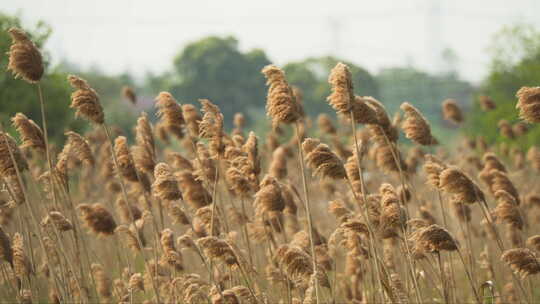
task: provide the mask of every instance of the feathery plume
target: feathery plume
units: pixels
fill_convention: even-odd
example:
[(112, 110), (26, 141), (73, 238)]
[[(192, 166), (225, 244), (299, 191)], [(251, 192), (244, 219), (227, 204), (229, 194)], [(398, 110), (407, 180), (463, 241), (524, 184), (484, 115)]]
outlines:
[(498, 204), (492, 213), (495, 215), (495, 219), (500, 222), (503, 222), (516, 229), (522, 230), (524, 223), (519, 211), (517, 203), (515, 199), (511, 194), (504, 190), (498, 190), (495, 194)]
[(212, 198), (209, 192), (205, 189), (200, 181), (195, 179), (190, 171), (185, 170), (175, 174), (177, 178), (181, 189), (184, 201), (190, 205), (194, 209), (198, 209), (204, 207), (208, 205), (212, 202)]
[(197, 244), (203, 251), (206, 256), (211, 259), (220, 261), (230, 267), (234, 266), (239, 262), (231, 246), (226, 241), (213, 236), (208, 236), (206, 237), (200, 238), (197, 240)]
[(155, 143), (152, 130), (152, 126), (148, 119), (147, 114), (143, 112), (137, 121), (136, 130), (136, 135), (135, 140), (137, 145), (133, 147), (133, 158), (137, 169), (148, 174), (153, 174), (154, 169), (156, 162), (155, 147)]
[(91, 266), (91, 270), (96, 286), (96, 290), (101, 299), (106, 301), (112, 297), (112, 292), (110, 288), (111, 286), (111, 282), (109, 277), (106, 273), (102, 265), (94, 262)]
[(515, 135), (511, 125), (510, 124), (507, 120), (506, 120), (503, 119), (498, 122), (498, 127), (501, 135), (504, 137), (511, 139), (515, 138)]
[(38, 83), (44, 74), (44, 69), (42, 57), (40, 52), (36, 45), (32, 42), (23, 30), (14, 27), (7, 30), (13, 40), (8, 53), (9, 57), (7, 69), (12, 71), (16, 79), (20, 77), (29, 83)]
[(11, 120), (13, 125), (16, 129), (20, 135), (22, 142), (21, 148), (29, 148), (37, 150), (39, 152), (45, 151), (45, 142), (41, 128), (32, 120), (27, 117), (21, 113), (17, 113)]
[(287, 177), (288, 170), (287, 169), (287, 154), (284, 147), (280, 146), (274, 150), (272, 154), (272, 158), (269, 169), (269, 174), (278, 179), (283, 179)]
[(114, 142), (114, 152), (116, 155), (118, 162), (119, 172), (123, 177), (129, 181), (134, 182), (138, 181), (135, 165), (131, 156), (130, 153), (126, 137), (122, 136), (118, 136)]
[(440, 178), (439, 186), (441, 190), (455, 195), (457, 199), (458, 198), (464, 203), (471, 203), (484, 201), (485, 199), (483, 192), (480, 189), (467, 175), (456, 167), (449, 167), (440, 173), (439, 179)]
[(90, 167), (94, 166), (95, 160), (93, 156), (92, 151), (88, 143), (85, 138), (78, 134), (72, 131), (69, 131), (64, 134), (67, 136), (67, 143), (65, 144), (69, 146), (69, 154), (75, 158), (76, 160), (81, 162)]
[(265, 76), (267, 80), (267, 86), (269, 86), (267, 97), (267, 105), (266, 103), (267, 116), (271, 117), (273, 127), (276, 128), (279, 123), (291, 124), (297, 121), (301, 117), (298, 104), (291, 88), (285, 78), (284, 72), (279, 68), (273, 65), (268, 65), (262, 69), (262, 72)]
[(129, 101), (134, 105), (137, 103), (137, 96), (134, 90), (129, 86), (124, 86), (121, 92), (123, 97)]
[(336, 129), (332, 122), (332, 121), (328, 115), (324, 113), (322, 113), (317, 117), (317, 121), (318, 127), (322, 132), (327, 134), (330, 135), (335, 135), (336, 133)]
[[(17, 165), (18, 169), (21, 174), (24, 170), (28, 169), (28, 165), (24, 156), (17, 145), (16, 141), (11, 137), (8, 133), (0, 132), (0, 176), (5, 178), (12, 177), (16, 177), (16, 172), (15, 165)], [(15, 163), (13, 162), (10, 153), (14, 155), (13, 156)]]
[(480, 99), (479, 99), (482, 110), (487, 112), (488, 111), (494, 110), (496, 107), (496, 105), (494, 101), (488, 96), (480, 96)]
[(198, 111), (194, 105), (190, 104), (186, 104), (182, 105), (183, 116), (186, 123), (186, 126), (189, 132), (192, 137), (197, 137), (199, 134), (199, 125), (202, 119)]
[(540, 122), (540, 87), (521, 87), (516, 94), (518, 101), (516, 105), (516, 109), (518, 109), (520, 118), (530, 123), (536, 123)]
[(535, 250), (540, 252), (540, 235), (536, 235), (529, 237), (526, 242), (527, 245), (531, 247)]
[(51, 225), (55, 225), (59, 232), (60, 231), (68, 231), (73, 229), (73, 226), (70, 220), (67, 219), (62, 213), (55, 211), (50, 211), (47, 216), (42, 220), (41, 225), (45, 227), (50, 227)]
[(157, 115), (161, 120), (161, 122), (166, 130), (175, 135), (178, 139), (182, 139), (184, 136), (183, 127), (185, 124), (182, 108), (180, 105), (169, 92), (161, 92), (156, 98), (155, 105), (157, 109)]
[(214, 104), (210, 101), (206, 99), (200, 99), (199, 101), (202, 105), (203, 118), (199, 124), (199, 135), (201, 138), (205, 138), (209, 140), (209, 149), (211, 156), (215, 158), (219, 155), (222, 155), (225, 151), (225, 146), (223, 142), (223, 124), (224, 126), (223, 115), (218, 106)]
[(379, 220), (380, 224), (379, 224), (381, 232), (382, 232), (383, 238), (387, 238), (392, 237), (396, 235), (397, 231), (401, 231), (407, 221), (407, 217), (404, 208), (400, 206), (399, 199), (395, 190), (393, 186), (389, 184), (385, 183), (380, 186), (379, 192), (381, 199), (380, 203), (381, 207), (381, 211)]
[(507, 264), (513, 271), (518, 273), (522, 278), (524, 278), (530, 275), (536, 274), (540, 272), (540, 263), (537, 258), (534, 252), (527, 248), (515, 248), (504, 251), (501, 256), (501, 260)]
[(163, 200), (167, 200), (172, 201), (177, 200), (182, 198), (182, 194), (178, 186), (178, 182), (172, 172), (171, 168), (165, 163), (159, 163), (155, 166), (154, 173), (155, 180), (152, 186), (152, 191), (155, 196)]
[(456, 101), (457, 100), (452, 99), (448, 99), (444, 101), (443, 100), (442, 106), (444, 119), (454, 123), (459, 124), (464, 121), (463, 120), (463, 115), (461, 110), (459, 106)]
[(407, 138), (408, 138), (421, 145), (435, 145), (439, 142), (432, 136), (431, 132), (431, 128), (428, 122), (421, 112), (413, 106), (407, 102), (404, 102), (400, 107), (405, 113), (405, 120), (402, 124), (402, 128)]
[(342, 162), (330, 149), (326, 144), (322, 144), (318, 139), (306, 138), (302, 144), (302, 148), (304, 151), (306, 164), (314, 170), (313, 175), (321, 175), (321, 177), (328, 177), (334, 179), (341, 179), (346, 177), (346, 172)]
[(32, 266), (29, 259), (24, 251), (24, 243), (22, 235), (19, 233), (14, 233), (12, 240), (13, 264), (13, 269), (17, 277), (22, 280), (25, 277), (32, 273), (33, 273)]
[(95, 90), (91, 87), (86, 80), (73, 75), (69, 75), (68, 80), (70, 84), (75, 90), (71, 95), (71, 103), (70, 108), (77, 109), (75, 114), (78, 118), (80, 116), (96, 124), (100, 125), (104, 123), (104, 112), (99, 100), (99, 96)]
[(78, 205), (77, 209), (81, 212), (81, 218), (90, 229), (95, 233), (101, 235), (112, 235), (116, 227), (116, 223), (113, 217), (109, 211), (103, 207), (103, 205), (99, 203), (96, 203), (92, 205), (86, 204), (82, 204)]
[(412, 234), (410, 238), (414, 245), (413, 251), (416, 253), (430, 253), (439, 252), (443, 250), (449, 251), (453, 251), (457, 250), (458, 246), (454, 239), (447, 230), (435, 224), (428, 226), (417, 230)]

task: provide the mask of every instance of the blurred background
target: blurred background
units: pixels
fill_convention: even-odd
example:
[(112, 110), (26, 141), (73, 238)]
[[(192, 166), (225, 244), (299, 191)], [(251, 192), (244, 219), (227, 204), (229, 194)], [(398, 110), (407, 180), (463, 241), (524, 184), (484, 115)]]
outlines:
[[(244, 112), (249, 128), (261, 131), (269, 127), (264, 112), (266, 91), (265, 82), (260, 70), (271, 62), (285, 69), (289, 82), (302, 90), (306, 112), (314, 118), (321, 113), (335, 114), (325, 101), (329, 91), (327, 79), (330, 70), (339, 60), (349, 64), (353, 72), (356, 94), (378, 98), (392, 114), (403, 101), (409, 101), (421, 110), (431, 122), (436, 136), (449, 138), (456, 133), (453, 126), (442, 120), (440, 103), (447, 98), (456, 99), (466, 112), (465, 132), (469, 135), (482, 135), (489, 143), (506, 141), (494, 126), (502, 119), (516, 123), (515, 93), (522, 86), (537, 86), (540, 81), (540, 0), (434, 0), (324, 1), (302, 0), (250, 1), (246, 0), (214, 1), (117, 0), (113, 1), (37, 0), (19, 0), (0, 2), (0, 119), (5, 122), (17, 112), (23, 112), (38, 122), (39, 112), (35, 89), (24, 82), (15, 80), (5, 71), (10, 40), (5, 30), (12, 26), (22, 26), (44, 50), (47, 63), (45, 86), (52, 136), (60, 140), (65, 129), (81, 129), (85, 124), (73, 118), (73, 111), (68, 108), (70, 91), (65, 78), (70, 73), (82, 76), (99, 92), (109, 120), (128, 132), (141, 111), (153, 113), (153, 99), (162, 90), (170, 91), (179, 102), (197, 104), (198, 98), (208, 98), (220, 106), (230, 127), (235, 112)], [(497, 110), (486, 113), (480, 111), (478, 100), (483, 95), (492, 97), (497, 105)], [(125, 85), (132, 87), (137, 95), (137, 104), (131, 104), (120, 94)], [(514, 145), (528, 146), (540, 135), (540, 130), (534, 129)]]

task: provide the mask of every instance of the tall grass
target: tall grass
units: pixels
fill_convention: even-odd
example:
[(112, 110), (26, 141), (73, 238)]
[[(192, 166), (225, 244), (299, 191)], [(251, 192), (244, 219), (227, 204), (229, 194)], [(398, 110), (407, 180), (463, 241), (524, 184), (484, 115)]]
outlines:
[[(537, 253), (540, 249), (540, 185), (536, 178), (540, 170), (540, 153), (535, 147), (527, 152), (486, 145), (470, 138), (436, 149), (432, 148), (446, 139), (433, 137), (429, 123), (413, 103), (402, 103), (403, 116), (391, 120), (382, 103), (371, 97), (356, 97), (347, 65), (339, 63), (328, 78), (332, 88), (328, 101), (338, 114), (337, 124), (324, 114), (318, 118), (318, 127), (312, 126), (282, 70), (272, 65), (262, 69), (268, 80), (267, 110), (273, 126), (267, 135), (245, 131), (243, 114), (235, 115), (233, 132), (224, 131), (224, 118), (219, 108), (209, 100), (201, 100), (203, 115), (195, 105), (181, 104), (168, 92), (156, 93), (159, 127), (154, 127), (144, 112), (135, 125), (135, 145), (130, 147), (125, 136), (131, 131), (112, 128), (96, 91), (83, 79), (71, 75), (68, 80), (74, 88), (71, 107), (92, 126), (86, 134), (66, 132), (67, 141), (59, 153), (48, 142), (46, 105), (39, 82), (43, 76), (40, 52), (22, 31), (14, 29), (9, 68), (29, 83), (37, 83), (42, 128), (21, 112), (12, 119), (21, 143), (0, 129), (0, 175), (3, 184), (0, 209), (0, 296), (8, 302), (34, 303), (289, 303), (533, 303), (540, 299), (535, 289), (540, 266)], [(538, 121), (539, 88), (526, 88), (518, 92), (520, 116), (532, 123)], [(441, 108), (445, 117), (459, 126), (466, 118), (454, 100), (446, 100)], [(521, 126), (512, 136), (517, 141), (527, 130)], [(411, 145), (398, 140), (402, 132)], [(129, 89), (130, 101), (136, 101), (135, 92)], [(513, 128), (507, 126), (500, 131), (507, 135)], [(497, 106), (492, 102), (486, 111)]]

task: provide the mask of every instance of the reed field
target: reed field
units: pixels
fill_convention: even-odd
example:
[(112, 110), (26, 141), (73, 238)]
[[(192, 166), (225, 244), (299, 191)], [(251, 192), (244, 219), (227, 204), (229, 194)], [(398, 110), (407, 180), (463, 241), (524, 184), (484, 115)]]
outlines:
[[(424, 303), (535, 303), (539, 301), (540, 239), (540, 149), (534, 146), (526, 151), (504, 145), (489, 145), (480, 137), (448, 142), (433, 135), (429, 123), (413, 102), (403, 102), (398, 113), (387, 113), (383, 102), (354, 90), (348, 66), (339, 62), (327, 77), (331, 87), (326, 101), (336, 111), (337, 121), (323, 113), (314, 119), (304, 114), (301, 90), (290, 85), (283, 70), (271, 64), (261, 71), (267, 79), (267, 100), (253, 100), (264, 104), (272, 128), (263, 135), (247, 130), (243, 113), (227, 118), (211, 100), (202, 99), (196, 104), (180, 103), (169, 92), (155, 92), (156, 120), (142, 112), (132, 130), (120, 130), (108, 117), (92, 84), (74, 74), (66, 80), (74, 90), (65, 105), (90, 126), (84, 135), (66, 129), (64, 146), (49, 142), (47, 123), (56, 117), (48, 117), (44, 68), (41, 52), (22, 30), (12, 27), (8, 68), (15, 77), (31, 84), (41, 116), (32, 118), (21, 112), (0, 123), (0, 174), (2, 181), (0, 204), (0, 303)], [(514, 125), (504, 121), (495, 126), (503, 136), (517, 140), (534, 124), (540, 122), (540, 87), (522, 87), (516, 94), (516, 110), (522, 120)], [(441, 102), (441, 114), (459, 131), (467, 116), (454, 99)], [(496, 102), (484, 96), (479, 102), (485, 112), (497, 108)], [(126, 86), (122, 94), (134, 103), (137, 93)], [(226, 121), (233, 121), (234, 128), (229, 133), (224, 127)], [(10, 123), (17, 132), (7, 133)]]

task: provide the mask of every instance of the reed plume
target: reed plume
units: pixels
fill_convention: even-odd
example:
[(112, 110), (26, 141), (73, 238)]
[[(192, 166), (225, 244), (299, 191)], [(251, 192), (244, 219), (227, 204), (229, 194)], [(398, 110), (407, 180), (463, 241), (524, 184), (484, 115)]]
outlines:
[(330, 149), (326, 144), (322, 144), (318, 139), (306, 138), (303, 143), (302, 146), (305, 156), (305, 160), (308, 166), (314, 170), (313, 175), (319, 175), (324, 178), (325, 177), (336, 179), (341, 179), (346, 177), (346, 172), (342, 162)]
[(41, 152), (45, 151), (45, 142), (41, 128), (32, 120), (27, 117), (22, 113), (17, 113), (11, 120), (13, 125), (17, 131), (20, 135), (22, 142), (21, 148), (28, 148), (36, 150), (36, 152)]
[(530, 123), (536, 123), (540, 122), (540, 87), (521, 87), (516, 94), (518, 101), (516, 105), (516, 109), (518, 109), (520, 118)]
[(407, 138), (408, 138), (421, 145), (434, 145), (438, 144), (438, 142), (431, 133), (431, 128), (427, 120), (418, 109), (413, 106), (407, 102), (403, 102), (400, 107), (405, 113), (405, 120), (402, 124), (402, 128)]
[(480, 96), (479, 101), (480, 101), (480, 105), (483, 111), (490, 111), (496, 109), (496, 103), (488, 96)]
[(217, 158), (218, 155), (222, 155), (225, 151), (225, 146), (223, 142), (223, 125), (224, 127), (223, 115), (220, 110), (218, 106), (206, 99), (200, 99), (199, 101), (202, 105), (203, 118), (199, 124), (199, 135), (201, 138), (205, 138), (209, 140), (209, 148), (210, 154), (213, 158)]
[(101, 203), (96, 203), (92, 205), (86, 204), (79, 204), (77, 208), (80, 211), (82, 220), (83, 220), (87, 227), (91, 229), (96, 234), (105, 236), (113, 234), (116, 227), (116, 223), (112, 215)]
[(183, 104), (182, 107), (183, 116), (186, 123), (186, 126), (191, 136), (196, 137), (198, 137), (199, 133), (199, 125), (202, 119), (195, 106), (191, 104)]
[(121, 92), (123, 97), (129, 101), (134, 105), (137, 103), (137, 96), (133, 88), (129, 86), (125, 86), (123, 87)]
[(539, 252), (540, 252), (540, 235), (535, 235), (530, 237), (529, 237), (526, 242), (527, 245), (531, 247), (535, 250)]
[(41, 225), (45, 227), (50, 227), (51, 225), (55, 225), (56, 229), (58, 229), (58, 231), (68, 231), (73, 229), (73, 226), (70, 220), (66, 218), (63, 214), (57, 211), (50, 211), (47, 216), (42, 220)]
[(29, 83), (36, 83), (40, 81), (44, 73), (44, 67), (41, 53), (37, 47), (23, 30), (14, 27), (7, 30), (11, 37), (12, 41), (8, 54), (8, 64), (7, 69), (12, 71), (15, 78), (21, 78)]
[(155, 141), (153, 136), (152, 127), (151, 123), (150, 123), (146, 113), (143, 112), (137, 121), (136, 129), (136, 136), (135, 138), (136, 144), (133, 148), (133, 158), (136, 168), (141, 171), (148, 174), (153, 174), (154, 168), (156, 163), (155, 146)]
[(190, 171), (186, 170), (176, 173), (180, 188), (182, 189), (182, 193), (184, 201), (190, 205), (194, 209), (198, 209), (204, 207), (208, 205), (212, 202), (212, 198), (209, 192), (205, 189), (200, 181), (196, 179)]
[(182, 198), (182, 194), (179, 188), (178, 183), (170, 167), (165, 163), (159, 163), (155, 166), (154, 173), (155, 180), (152, 186), (152, 191), (155, 196), (163, 200), (170, 201), (178, 200)]
[(275, 129), (280, 123), (291, 124), (297, 121), (301, 116), (300, 110), (292, 89), (289, 85), (282, 70), (276, 66), (272, 65), (268, 65), (262, 69), (262, 73), (264, 74), (267, 80), (267, 86), (269, 86), (267, 97), (267, 102), (266, 106), (267, 116), (271, 117), (272, 121), (272, 125)]
[(96, 284), (96, 289), (100, 298), (104, 301), (108, 301), (112, 297), (111, 284), (110, 279), (102, 265), (94, 262), (91, 266), (92, 275)]
[(439, 176), (440, 181), (439, 186), (442, 191), (450, 193), (456, 195), (454, 196), (464, 203), (470, 203), (481, 202), (485, 200), (484, 194), (478, 186), (463, 172), (456, 167), (449, 167), (442, 171)]
[(495, 194), (498, 203), (497, 207), (493, 211), (496, 221), (503, 222), (512, 227), (519, 230), (523, 229), (524, 223), (518, 208), (518, 204), (514, 197), (511, 194), (504, 190), (498, 190)]
[(411, 235), (410, 240), (414, 243), (413, 250), (416, 253), (434, 253), (442, 251), (455, 251), (458, 247), (457, 243), (447, 230), (435, 224), (429, 226), (421, 228), (417, 230)]
[(517, 273), (523, 278), (527, 277), (527, 276), (536, 274), (540, 272), (540, 263), (537, 258), (534, 252), (527, 248), (515, 248), (504, 251), (501, 256), (501, 260), (507, 264), (513, 271)]
[(68, 80), (70, 84), (75, 90), (71, 95), (71, 103), (70, 107), (76, 109), (75, 115), (79, 118), (79, 116), (92, 122), (99, 125), (104, 124), (104, 113), (97, 92), (90, 86), (86, 80), (73, 75), (69, 75)]
[(454, 123), (455, 124), (459, 124), (464, 121), (463, 120), (463, 116), (462, 111), (455, 99), (448, 99), (444, 101), (443, 100), (442, 106), (444, 119)]
[(138, 180), (136, 169), (128, 147), (127, 141), (126, 137), (122, 136), (118, 136), (115, 140), (114, 145), (114, 152), (117, 158), (119, 167), (118, 169), (120, 174), (127, 180), (131, 182), (137, 182)]
[(499, 131), (502, 136), (510, 139), (514, 139), (515, 137), (515, 135), (511, 125), (510, 124), (507, 120), (502, 119), (502, 120), (499, 121), (498, 124)]
[[(8, 134), (0, 131), (0, 176), (7, 178), (16, 176), (16, 171), (15, 167), (16, 165), (20, 173), (24, 171), (24, 170), (28, 169), (28, 165), (24, 155), (17, 145), (16, 141)], [(13, 156), (13, 160), (12, 162), (11, 153)]]
[(33, 271), (32, 266), (28, 257), (25, 252), (24, 247), (24, 241), (22, 235), (19, 233), (15, 233), (12, 238), (13, 265), (13, 269), (16, 276), (21, 280), (30, 275)]
[(185, 122), (181, 105), (179, 104), (169, 92), (161, 92), (156, 98), (155, 105), (157, 109), (157, 115), (161, 120), (162, 125), (166, 130), (174, 135), (179, 139), (182, 139), (184, 136), (183, 126), (185, 125)]

